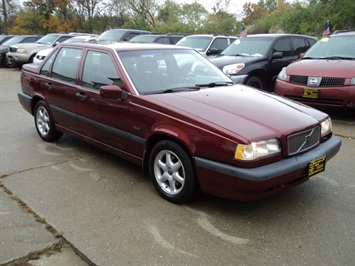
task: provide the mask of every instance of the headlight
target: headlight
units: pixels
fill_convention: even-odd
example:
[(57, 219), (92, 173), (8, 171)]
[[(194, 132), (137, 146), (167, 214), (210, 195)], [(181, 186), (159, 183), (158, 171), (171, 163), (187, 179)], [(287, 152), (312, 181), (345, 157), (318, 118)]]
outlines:
[(276, 139), (270, 139), (270, 140), (255, 142), (252, 143), (247, 145), (242, 144), (238, 144), (238, 145), (235, 152), (235, 158), (239, 160), (252, 160), (267, 156), (273, 154), (281, 152), (280, 142)]
[(331, 131), (332, 133), (332, 123), (330, 118), (327, 119), (321, 123), (321, 137), (323, 137), (330, 133)]
[(286, 81), (287, 75), (286, 67), (283, 67), (279, 74), (278, 73), (277, 79), (281, 80)]
[(229, 75), (233, 74), (237, 74), (240, 71), (245, 67), (245, 64), (243, 63), (239, 63), (241, 64), (236, 64), (228, 65), (223, 67), (223, 71), (225, 74), (229, 74)]
[(22, 53), (27, 53), (27, 50), (23, 48), (19, 48), (18, 47), (17, 52)]

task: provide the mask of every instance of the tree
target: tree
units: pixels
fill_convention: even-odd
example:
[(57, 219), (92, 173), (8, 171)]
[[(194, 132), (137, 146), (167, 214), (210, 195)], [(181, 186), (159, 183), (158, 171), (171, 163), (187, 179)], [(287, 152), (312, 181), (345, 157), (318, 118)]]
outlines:
[[(1, 24), (0, 22), (0, 34), (5, 33), (3, 34), (8, 34), (8, 23), (9, 17), (15, 13), (16, 12), (18, 12), (18, 3), (15, 2), (15, 0), (2, 0), (1, 6), (0, 9), (0, 13), (2, 14), (3, 20)], [(1, 16), (0, 18), (1, 20)]]

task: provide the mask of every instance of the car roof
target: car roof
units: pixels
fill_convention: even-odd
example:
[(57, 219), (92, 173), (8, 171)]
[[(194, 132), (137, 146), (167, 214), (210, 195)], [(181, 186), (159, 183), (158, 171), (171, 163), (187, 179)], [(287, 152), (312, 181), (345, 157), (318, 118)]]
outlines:
[(68, 46), (72, 47), (91, 48), (102, 48), (107, 49), (107, 48), (116, 50), (117, 51), (134, 51), (141, 50), (141, 51), (148, 50), (146, 51), (155, 50), (163, 50), (161, 49), (167, 50), (171, 49), (188, 50), (193, 50), (192, 48), (180, 46), (171, 45), (167, 44), (168, 45), (163, 45), (155, 43), (145, 43), (123, 42), (111, 42), (101, 41), (103, 42), (93, 43), (90, 42), (86, 43), (64, 43), (58, 44), (58, 48), (63, 46), (68, 47)]
[(350, 31), (345, 30), (343, 31), (336, 31), (330, 36), (333, 37), (349, 36), (355, 36), (355, 30), (348, 30)]
[(223, 37), (230, 38), (228, 37), (234, 38), (238, 38), (238, 36), (227, 35), (221, 34), (191, 34), (193, 35), (184, 36), (188, 38), (195, 37)]

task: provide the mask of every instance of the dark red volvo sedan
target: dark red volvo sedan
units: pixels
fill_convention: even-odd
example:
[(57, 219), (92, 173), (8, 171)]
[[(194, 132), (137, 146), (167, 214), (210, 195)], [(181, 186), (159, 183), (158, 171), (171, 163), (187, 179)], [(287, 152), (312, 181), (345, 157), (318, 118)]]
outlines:
[(40, 65), (28, 64), (23, 66), (21, 76), (22, 91), (18, 93), (19, 100), (24, 109), (34, 116), (35, 126), (40, 137), (45, 141), (56, 141), (65, 133), (70, 134), (119, 156), (140, 166), (152, 178), (155, 188), (164, 199), (176, 203), (183, 203), (192, 199), (199, 191), (222, 197), (237, 200), (250, 200), (259, 199), (302, 183), (325, 169), (325, 163), (339, 151), (342, 142), (333, 135), (331, 121), (327, 114), (299, 103), (242, 85), (234, 85), (230, 78), (197, 52), (190, 48), (152, 44), (118, 43), (76, 44), (59, 44)]

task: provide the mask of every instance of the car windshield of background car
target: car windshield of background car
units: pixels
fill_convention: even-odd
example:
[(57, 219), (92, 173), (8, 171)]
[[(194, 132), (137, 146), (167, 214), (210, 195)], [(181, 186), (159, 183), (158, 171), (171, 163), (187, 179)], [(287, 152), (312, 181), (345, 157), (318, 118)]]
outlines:
[(15, 36), (17, 37), (14, 37), (3, 43), (2, 46), (10, 46), (14, 44), (16, 44), (22, 41), (24, 37), (19, 36)]
[(338, 37), (324, 38), (319, 41), (306, 52), (303, 59), (355, 59), (355, 55), (354, 51), (355, 47), (355, 36), (341, 36), (343, 37)]
[(40, 39), (36, 41), (36, 43), (47, 44), (51, 44), (57, 39), (58, 35), (47, 35), (45, 36)]
[(193, 48), (200, 52), (204, 52), (207, 48), (212, 39), (212, 37), (191, 37), (187, 38), (185, 37), (181, 39), (176, 45), (180, 46), (184, 46)]
[(148, 43), (153, 43), (157, 36), (151, 35), (153, 36), (149, 36), (139, 35), (137, 36), (136, 36), (129, 40), (131, 42)]
[(209, 84), (218, 84), (229, 85), (233, 83), (227, 76), (209, 61), (195, 51), (191, 50), (167, 50), (133, 51), (117, 52), (126, 70), (136, 89), (139, 94), (154, 94), (166, 92), (172, 92), (184, 90), (186, 91), (199, 89), (204, 86), (208, 87)]
[(115, 41), (120, 40), (125, 33), (125, 31), (114, 30), (110, 30), (101, 34), (100, 36), (96, 38), (96, 41)]
[(242, 38), (238, 39), (235, 41), (222, 52), (222, 55), (230, 55), (234, 56), (238, 55), (243, 56), (251, 56), (262, 57), (266, 56), (272, 41), (271, 39), (265, 39), (255, 38), (245, 37), (247, 38)]

